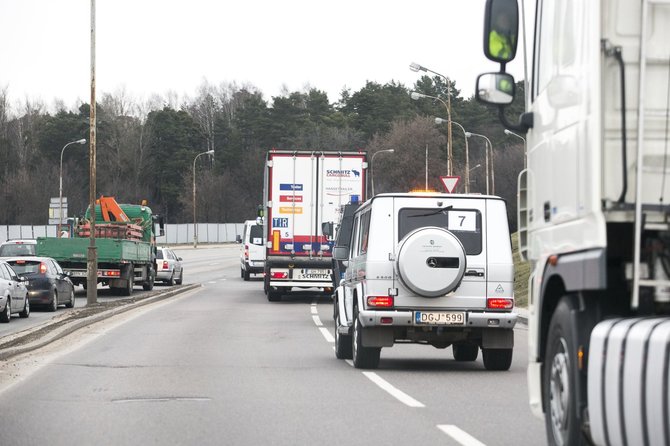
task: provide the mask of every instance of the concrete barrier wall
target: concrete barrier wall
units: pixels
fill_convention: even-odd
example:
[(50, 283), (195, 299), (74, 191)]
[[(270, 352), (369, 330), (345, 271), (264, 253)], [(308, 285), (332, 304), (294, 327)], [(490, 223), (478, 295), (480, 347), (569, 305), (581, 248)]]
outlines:
[[(244, 223), (215, 224), (207, 223), (197, 223), (197, 230), (198, 243), (224, 243), (235, 242), (237, 235), (243, 235)], [(57, 233), (56, 225), (5, 225), (0, 227), (0, 242), (12, 239), (33, 239), (39, 237), (55, 237)], [(176, 245), (179, 244), (192, 244), (194, 240), (194, 224), (165, 224), (165, 235), (157, 238), (158, 244)]]

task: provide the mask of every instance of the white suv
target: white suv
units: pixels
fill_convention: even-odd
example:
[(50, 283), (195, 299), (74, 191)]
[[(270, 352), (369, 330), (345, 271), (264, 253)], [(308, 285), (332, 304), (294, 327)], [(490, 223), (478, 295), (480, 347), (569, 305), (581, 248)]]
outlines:
[(441, 349), (452, 345), (454, 358), (458, 361), (475, 361), (481, 348), (485, 368), (489, 370), (508, 370), (512, 360), (515, 322), (513, 287), (514, 270), (505, 201), (496, 196), (425, 193), (421, 194), (380, 194), (363, 204), (354, 215), (351, 239), (348, 246), (336, 246), (334, 252), (336, 259), (345, 261), (346, 273), (334, 296), (336, 356), (341, 359), (352, 358), (356, 368), (377, 368), (379, 361), (381, 348), (393, 346), (397, 341), (429, 344)]

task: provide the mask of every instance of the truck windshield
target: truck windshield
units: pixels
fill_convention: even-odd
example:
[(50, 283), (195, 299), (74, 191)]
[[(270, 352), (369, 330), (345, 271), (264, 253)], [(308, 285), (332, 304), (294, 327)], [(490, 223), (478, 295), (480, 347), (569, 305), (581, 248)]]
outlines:
[(463, 245), (467, 255), (479, 255), (482, 251), (482, 245), (481, 214), (479, 210), (475, 209), (433, 208), (404, 208), (399, 211), (398, 241), (402, 240), (409, 232), (422, 227), (433, 226), (446, 229), (453, 233), (460, 241)]

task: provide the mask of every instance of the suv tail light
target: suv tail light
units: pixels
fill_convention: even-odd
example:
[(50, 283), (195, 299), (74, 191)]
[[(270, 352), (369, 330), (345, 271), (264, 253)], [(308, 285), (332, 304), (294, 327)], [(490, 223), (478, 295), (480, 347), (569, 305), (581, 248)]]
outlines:
[(165, 269), (169, 269), (168, 261), (164, 259), (162, 269), (167, 270)]
[(487, 298), (487, 308), (492, 309), (512, 309), (514, 305), (514, 299), (510, 298)]
[(40, 273), (42, 274), (46, 274), (47, 272), (47, 265), (44, 263), (40, 263), (39, 270)]
[(376, 307), (389, 308), (394, 306), (394, 300), (393, 296), (367, 296), (367, 303), (369, 306)]

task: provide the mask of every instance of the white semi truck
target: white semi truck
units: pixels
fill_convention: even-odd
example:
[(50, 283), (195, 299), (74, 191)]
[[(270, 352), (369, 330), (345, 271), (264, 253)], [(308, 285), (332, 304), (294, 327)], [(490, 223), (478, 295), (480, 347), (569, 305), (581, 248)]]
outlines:
[(364, 201), (366, 190), (367, 152), (305, 151), (272, 149), (267, 155), (265, 170), (264, 197), (266, 234), (267, 238), (264, 288), (269, 301), (276, 301), (296, 288), (318, 288), (330, 294), (333, 288), (333, 268), (332, 251), (334, 239), (323, 234), (324, 224), (328, 225), (332, 235), (334, 227), (340, 220), (340, 213), (344, 205), (353, 201)]
[(504, 127), (526, 135), (527, 168), (519, 176), (518, 200), (520, 252), (533, 264), (529, 284), (529, 356), (528, 377), (530, 404), (536, 414), (544, 417), (549, 444), (670, 445), (670, 142), (669, 138), (670, 90), (670, 0), (536, 0), (533, 5), (532, 38), (527, 39), (527, 81), (525, 85), (525, 111), (517, 123), (511, 121), (504, 111), (515, 95), (515, 79), (505, 71), (506, 64), (514, 58), (519, 36), (519, 5), (516, 0), (486, 0), (484, 55), (501, 66), (498, 72), (479, 75), (475, 94), (480, 100), (497, 106)]

